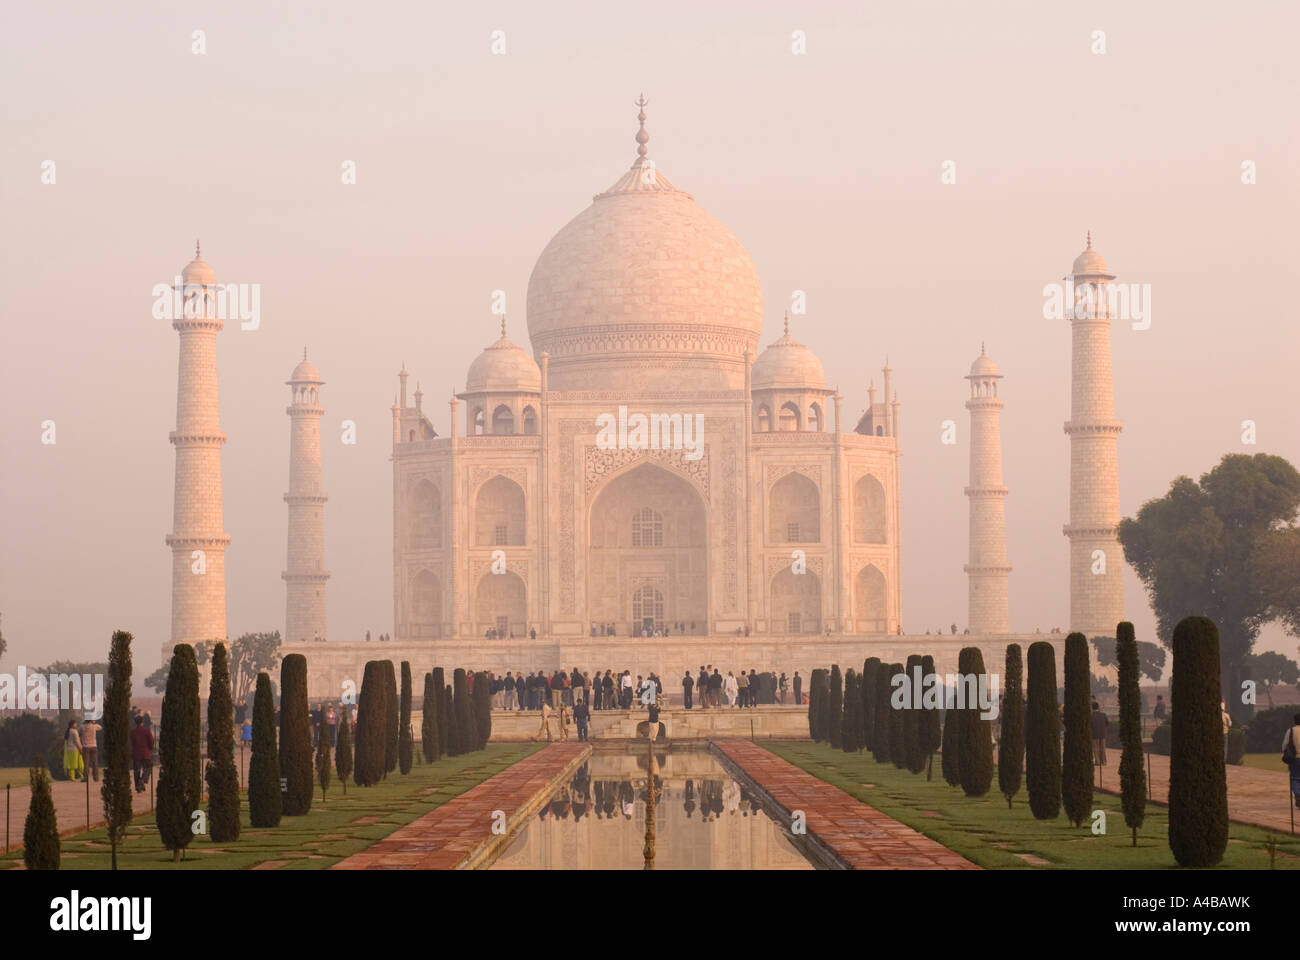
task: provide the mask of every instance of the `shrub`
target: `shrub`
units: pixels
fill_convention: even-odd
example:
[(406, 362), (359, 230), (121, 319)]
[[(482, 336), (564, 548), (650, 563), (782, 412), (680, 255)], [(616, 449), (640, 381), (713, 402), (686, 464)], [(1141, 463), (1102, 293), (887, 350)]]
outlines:
[(1143, 755), (1141, 724), (1140, 659), (1133, 624), (1126, 621), (1118, 624), (1116, 649), (1120, 716), (1118, 725), (1122, 752), (1120, 764), (1121, 796), (1126, 825), (1131, 828), (1133, 846), (1137, 846), (1137, 831), (1144, 821), (1146, 794), (1145, 759)]
[(23, 859), (28, 870), (58, 870), (60, 865), (60, 840), (50, 782), (43, 758), (38, 756), (29, 771), (31, 791), (28, 813), (25, 822), (23, 838)]
[(443, 668), (435, 666), (432, 671), (432, 676), (434, 692), (434, 702), (433, 709), (436, 715), (436, 730), (438, 741), (435, 759), (450, 754), (450, 747), (448, 736), (451, 726), (451, 718), (446, 695), (446, 686)]
[(453, 675), (453, 701), (456, 720), (456, 733), (457, 737), (456, 752), (458, 756), (475, 750), (476, 728), (473, 705), (470, 700), (466, 671), (461, 668), (455, 668)]
[(904, 710), (894, 704), (893, 699), (897, 687), (895, 678), (904, 674), (903, 663), (891, 663), (888, 668), (891, 694), (888, 713), (887, 732), (889, 743), (889, 759), (897, 769), (907, 769), (907, 758), (904, 734)]
[[(927, 770), (927, 780), (931, 780), (933, 772), (933, 756), (940, 749), (942, 741), (941, 709), (927, 709), (922, 711), (921, 730), (921, 747)], [(921, 658), (922, 677), (929, 677), (935, 674), (935, 664), (932, 656), (926, 655)]]
[(385, 775), (385, 741), (387, 706), (386, 701), (386, 672), (382, 662), (375, 660), (366, 663), (357, 710), (357, 722), (353, 747), (355, 755), (353, 780), (358, 786), (369, 786), (378, 783)]
[(234, 711), (231, 693), (228, 652), (224, 643), (217, 643), (213, 649), (207, 717), (207, 759), (205, 777), (208, 787), (208, 823), (210, 840), (219, 843), (234, 842), (240, 833), (240, 784), (234, 756)]
[(1168, 817), (1170, 848), (1179, 864), (1185, 867), (1211, 867), (1220, 862), (1227, 844), (1228, 815), (1223, 733), (1220, 706), (1220, 649), (1218, 629), (1211, 619), (1189, 616), (1178, 623), (1172, 637), (1173, 666), (1171, 675), (1172, 729)]
[(847, 752), (855, 752), (859, 749), (858, 740), (858, 735), (860, 727), (858, 712), (860, 708), (860, 697), (857, 676), (853, 668), (849, 668), (845, 674), (843, 699), (844, 703), (841, 733), (841, 749)]
[(874, 714), (872, 754), (875, 761), (879, 763), (887, 763), (891, 761), (889, 733), (892, 711), (890, 702), (892, 693), (890, 665), (882, 662), (877, 666), (874, 702)]
[(445, 726), (440, 726), (440, 732), (445, 729), (446, 741), (448, 745), (443, 754), (448, 755), (455, 755), (454, 751), (459, 736), (456, 726), (456, 719), (452, 686), (448, 684), (443, 689), (441, 707), (447, 720)]
[(56, 724), (33, 713), (24, 713), (0, 721), (0, 767), (29, 767), (34, 756), (45, 754), (51, 743), (58, 741), (60, 748), (60, 760), (61, 765), (62, 741)]
[[(958, 771), (963, 790), (967, 796), (977, 797), (986, 795), (992, 783), (993, 767), (991, 720), (982, 717), (978, 702), (970, 705), (968, 696), (966, 706), (958, 712)], [(959, 652), (958, 672), (964, 676), (986, 677), (986, 673), (981, 651), (976, 647), (966, 647)]]
[(1294, 725), (1293, 716), (1300, 711), (1296, 706), (1286, 706), (1256, 712), (1244, 730), (1246, 751), (1252, 753), (1280, 753), (1286, 732)]
[(252, 735), (252, 747), (249, 765), (248, 797), (251, 827), (272, 828), (278, 826), (281, 820), (283, 799), (280, 782), (280, 764), (276, 737), (274, 697), (269, 675), (261, 671), (257, 678), (253, 710)]
[(1005, 664), (1005, 690), (1001, 712), (1001, 737), (998, 756), (998, 771), (999, 789), (1006, 799), (1010, 809), (1014, 797), (1021, 787), (1025, 748), (1024, 733), (1024, 712), (1023, 669), (1021, 647), (1014, 643), (1007, 646)]
[(913, 684), (916, 671), (921, 669), (922, 659), (920, 655), (908, 655), (905, 667), (905, 678), (912, 689), (913, 696), (910, 708), (902, 712), (903, 728), (903, 739), (906, 769), (913, 773), (918, 773), (925, 769), (925, 754), (922, 741), (926, 712), (921, 701), (916, 696), (917, 692)]
[(423, 755), (426, 761), (431, 763), (439, 759), (440, 753), (438, 722), (438, 705), (439, 699), (432, 673), (425, 673), (422, 713), (422, 735), (421, 742)]
[(307, 661), (303, 654), (289, 654), (283, 658), (281, 665), (280, 753), (281, 777), (285, 782), (282, 814), (292, 816), (306, 815), (310, 810), (314, 794), (313, 759), (307, 677)]
[(1077, 828), (1089, 814), (1092, 804), (1094, 771), (1090, 722), (1090, 672), (1088, 642), (1083, 633), (1070, 633), (1066, 639), (1064, 658), (1064, 744), (1062, 766), (1062, 802), (1068, 819)]
[(947, 784), (954, 787), (961, 786), (958, 762), (958, 755), (959, 751), (957, 713), (955, 709), (950, 708), (943, 711), (942, 728), (941, 771), (944, 779)]
[(841, 673), (838, 664), (834, 664), (830, 670), (828, 693), (825, 705), (825, 726), (827, 739), (831, 747), (835, 749), (840, 749), (842, 745), (843, 703), (843, 694)]
[(483, 672), (476, 675), (473, 691), (473, 697), (475, 708), (476, 730), (476, 742), (475, 749), (481, 749), (489, 742), (491, 734), (491, 680), (491, 673)]
[(1233, 728), (1228, 731), (1226, 750), (1226, 763), (1232, 765), (1240, 765), (1244, 764), (1245, 748), (1245, 734), (1240, 728)]
[(876, 698), (878, 694), (878, 672), (881, 665), (879, 658), (872, 657), (865, 660), (862, 673), (859, 678), (859, 686), (861, 694), (860, 729), (860, 745), (862, 749), (869, 750), (873, 749), (876, 714)]
[(822, 713), (820, 695), (826, 670), (820, 668), (815, 668), (810, 675), (808, 694), (808, 711), (809, 733), (811, 739), (816, 742), (821, 742), (825, 740), (826, 736), (822, 721)]
[(399, 698), (396, 672), (392, 660), (382, 660), (385, 711), (383, 716), (384, 726), (383, 755), (383, 777), (397, 768), (399, 752)]
[[(100, 737), (104, 775), (101, 789), (107, 833), (111, 848), (112, 869), (117, 870), (117, 848), (123, 841), (133, 814), (133, 806), (129, 736), (132, 663), (131, 644), (133, 636), (126, 631), (115, 631), (112, 636), (102, 729)], [(238, 800), (238, 791), (236, 787), (236, 804)]]
[(179, 862), (183, 851), (193, 839), (192, 814), (199, 806), (201, 791), (200, 750), (200, 718), (197, 665), (194, 648), (188, 644), (175, 644), (162, 706), (158, 750), (161, 767), (157, 789), (156, 820), (163, 846), (172, 851), (174, 861)]
[(351, 707), (347, 704), (341, 704), (341, 710), (340, 723), (335, 750), (335, 767), (345, 795), (347, 782), (353, 771), (353, 757), (351, 727)]
[(1060, 814), (1061, 796), (1061, 769), (1060, 722), (1056, 697), (1056, 673), (1055, 652), (1050, 642), (1040, 641), (1030, 645), (1027, 656), (1027, 678), (1025, 740), (1026, 780), (1030, 809), (1036, 819), (1055, 819)]
[(401, 683), (399, 713), (399, 729), (398, 762), (400, 772), (404, 775), (409, 774), (413, 763), (413, 733), (411, 727), (412, 701), (412, 679), (409, 661), (402, 660), (400, 665)]
[(1151, 752), (1156, 755), (1169, 756), (1171, 752), (1172, 736), (1172, 725), (1170, 721), (1166, 720), (1154, 729), (1152, 735)]

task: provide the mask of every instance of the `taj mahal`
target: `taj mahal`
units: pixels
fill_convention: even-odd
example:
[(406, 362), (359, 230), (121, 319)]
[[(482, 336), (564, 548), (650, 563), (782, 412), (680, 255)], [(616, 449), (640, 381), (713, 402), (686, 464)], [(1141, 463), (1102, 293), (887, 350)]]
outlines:
[[(326, 628), (326, 505), (320, 436), (324, 380), (305, 354), (289, 378), (290, 455), (284, 651), (307, 655), (312, 696), (332, 696), (372, 658), (407, 659), (421, 673), (434, 664), (504, 671), (624, 668), (672, 677), (705, 664), (808, 675), (814, 667), (927, 652), (949, 671), (961, 646), (983, 646), (989, 670), (1000, 669), (1006, 642), (1042, 640), (1010, 634), (999, 386), (1003, 374), (982, 348), (965, 378), (971, 422), (968, 635), (904, 635), (900, 405), (888, 360), (882, 357), (879, 394), (869, 370), (865, 413), (846, 423), (841, 396), (787, 315), (781, 337), (763, 343), (764, 309), (759, 275), (740, 241), (650, 160), (643, 99), (633, 164), (553, 236), (536, 261), (526, 290), (526, 348), (503, 316), (499, 336), (469, 363), (463, 388), (451, 392), (447, 435), (436, 431), (425, 397), (403, 365), (392, 410), (393, 574), (392, 638), (384, 643), (330, 640)], [(222, 322), (200, 316), (173, 321), (181, 340), (173, 565), (173, 643), (225, 638), (225, 593), (215, 338)], [(1069, 524), (1071, 629), (1110, 636), (1122, 614), (1117, 461), (1108, 315), (1072, 318), (1071, 498)], [(1113, 277), (1090, 241), (1072, 269), (1077, 281), (1103, 284)], [(216, 275), (197, 255), (183, 276), (204, 301)], [(196, 544), (206, 551), (207, 574), (193, 577), (190, 559)], [(1109, 570), (1095, 574), (1098, 551), (1113, 551)]]

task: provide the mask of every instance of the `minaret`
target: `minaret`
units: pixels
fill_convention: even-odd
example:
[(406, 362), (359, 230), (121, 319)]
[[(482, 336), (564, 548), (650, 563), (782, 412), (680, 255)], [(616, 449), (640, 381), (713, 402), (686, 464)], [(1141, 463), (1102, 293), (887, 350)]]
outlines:
[(291, 421), (289, 476), (289, 492), (283, 496), (288, 506), (287, 562), (282, 578), (286, 581), (286, 623), (284, 637), (285, 642), (326, 640), (326, 607), (325, 588), (329, 575), (324, 569), (323, 509), (327, 498), (322, 488), (320, 424), (323, 412), (319, 402), (319, 389), (323, 384), (314, 365), (308, 362), (305, 348), (303, 358), (286, 383), (291, 387), (291, 404), (285, 409)]
[(1092, 247), (1089, 232), (1086, 249), (1073, 263), (1072, 358), (1071, 418), (1063, 428), (1070, 439), (1070, 483), (1069, 522), (1063, 529), (1070, 542), (1070, 629), (1089, 636), (1114, 637), (1117, 623), (1123, 619), (1122, 573), (1123, 555), (1117, 536), (1119, 509), (1117, 439), (1122, 426), (1115, 417), (1107, 285), (1113, 278), (1104, 260)]
[(202, 260), (197, 242), (195, 259), (184, 268), (181, 278), (183, 307), (171, 324), (180, 336), (176, 428), (169, 437), (176, 450), (173, 531), (165, 540), (172, 550), (172, 620), (171, 643), (163, 647), (164, 664), (169, 662), (174, 644), (226, 641), (225, 550), (231, 539), (223, 530), (222, 484), (220, 450), (226, 439), (219, 422), (216, 334), (224, 327), (217, 310), (217, 284), (211, 267)]
[(968, 626), (973, 634), (1004, 634), (1009, 632), (1008, 577), (1011, 568), (1007, 562), (1005, 523), (1005, 499), (1008, 489), (1003, 485), (1000, 431), (1000, 413), (1003, 403), (998, 396), (998, 382), (1002, 377), (981, 343), (981, 355), (973, 362), (967, 379), (970, 383), (970, 396), (965, 405), (970, 412), (970, 468), (969, 485), (964, 492), (970, 498), (969, 517), (969, 562), (964, 568), (968, 575)]

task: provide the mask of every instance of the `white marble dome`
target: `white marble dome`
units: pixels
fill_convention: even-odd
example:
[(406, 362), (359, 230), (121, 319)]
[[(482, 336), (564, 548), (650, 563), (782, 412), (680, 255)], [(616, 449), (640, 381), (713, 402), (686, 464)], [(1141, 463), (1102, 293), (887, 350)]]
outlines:
[(196, 252), (196, 257), (183, 269), (182, 280), (185, 285), (214, 285), (216, 281), (215, 273), (209, 265), (199, 257)]
[(753, 365), (751, 376), (751, 386), (752, 390), (769, 389), (825, 389), (826, 384), (823, 367), (815, 354), (805, 345), (796, 341), (789, 335), (788, 324), (784, 335), (765, 348)]
[(996, 363), (983, 352), (971, 365), (970, 372), (970, 377), (1000, 377)]
[(308, 360), (304, 350), (304, 357), (295, 368), (291, 376), (290, 383), (298, 382), (321, 383), (317, 368)]
[(467, 374), (466, 393), (491, 392), (541, 392), (541, 374), (537, 363), (520, 347), (508, 339), (503, 328), (500, 339), (489, 346), (471, 363)]
[(684, 374), (691, 386), (736, 388), (743, 385), (743, 354), (756, 351), (762, 324), (762, 291), (756, 268), (739, 240), (687, 193), (677, 188), (642, 155), (627, 173), (558, 232), (544, 248), (533, 269), (527, 289), (527, 325), (535, 357), (549, 352), (553, 389), (624, 387), (630, 374), (643, 384), (682, 387)]
[(1091, 247), (1091, 239), (1089, 233), (1086, 248), (1074, 261), (1071, 272), (1073, 276), (1111, 277), (1105, 260), (1096, 250)]

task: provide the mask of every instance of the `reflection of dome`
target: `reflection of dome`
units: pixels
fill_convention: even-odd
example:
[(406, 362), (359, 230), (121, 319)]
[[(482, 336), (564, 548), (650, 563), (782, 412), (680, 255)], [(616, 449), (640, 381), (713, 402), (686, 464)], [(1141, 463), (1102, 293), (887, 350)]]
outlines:
[(194, 260), (187, 264), (182, 273), (182, 280), (184, 284), (209, 285), (215, 284), (216, 280), (214, 272), (210, 266), (200, 258), (198, 242), (196, 242), (196, 254)]
[(751, 376), (751, 388), (755, 390), (775, 388), (792, 389), (825, 389), (824, 371), (817, 357), (807, 346), (792, 339), (789, 333), (787, 318), (785, 334), (766, 348), (754, 363)]
[(467, 374), (466, 393), (489, 392), (540, 392), (541, 376), (539, 367), (525, 351), (506, 337), (503, 320), (501, 337), (481, 353), (471, 364)]
[(1087, 238), (1087, 247), (1074, 261), (1071, 273), (1074, 277), (1086, 276), (1111, 277), (1105, 261), (1098, 252), (1091, 247), (1090, 231)]
[(762, 293), (757, 271), (744, 248), (727, 228), (666, 179), (644, 155), (644, 125), (638, 135), (639, 155), (632, 168), (553, 237), (537, 260), (527, 287), (527, 322), (535, 356), (548, 351), (559, 390), (578, 385), (625, 387), (630, 360), (661, 371), (666, 384), (680, 390), (682, 369), (709, 371), (716, 386), (743, 384), (743, 353), (756, 348), (762, 321)]

